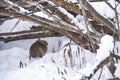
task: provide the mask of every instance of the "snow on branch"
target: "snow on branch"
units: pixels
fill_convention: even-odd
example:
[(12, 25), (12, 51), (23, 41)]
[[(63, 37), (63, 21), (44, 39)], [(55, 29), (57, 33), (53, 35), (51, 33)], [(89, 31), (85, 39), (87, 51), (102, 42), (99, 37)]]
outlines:
[[(90, 76), (87, 77), (84, 77), (90, 80), (96, 73), (100, 68), (103, 68), (104, 66), (107, 65), (109, 62), (111, 62), (111, 57), (112, 59), (115, 58), (116, 60), (120, 59), (120, 56), (113, 53), (112, 52), (110, 52), (111, 53), (110, 56), (109, 56), (106, 58), (97, 65), (96, 68), (93, 70), (93, 73), (90, 74)], [(114, 70), (113, 68), (112, 69), (111, 68), (109, 70), (111, 71), (111, 70)], [(113, 73), (111, 73), (114, 76), (114, 73), (115, 71)], [(114, 65), (114, 64), (111, 64)], [(108, 68), (110, 68), (108, 67)], [(115, 68), (116, 69), (116, 68)]]

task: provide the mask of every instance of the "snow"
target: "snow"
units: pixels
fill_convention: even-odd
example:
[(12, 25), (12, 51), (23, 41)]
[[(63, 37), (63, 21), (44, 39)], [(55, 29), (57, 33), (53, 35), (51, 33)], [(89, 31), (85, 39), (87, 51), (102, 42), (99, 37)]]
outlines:
[(21, 13), (27, 12), (28, 14), (29, 12), (29, 11), (23, 8), (12, 2), (8, 0), (5, 0), (5, 2), (6, 2), (11, 5), (8, 5), (12, 7), (13, 6), (18, 7)]
[[(2, 72), (0, 72), (0, 77), (2, 77), (2, 80), (17, 80), (15, 79), (20, 80), (33, 80), (34, 77), (34, 80), (53, 80), (53, 77), (56, 80), (63, 80), (64, 76), (67, 79), (72, 80), (72, 78), (75, 74), (76, 72), (73, 71), (72, 68), (68, 68), (64, 66), (64, 61), (63, 63), (64, 59), (63, 58), (62, 59), (63, 55), (59, 53), (62, 53), (62, 51), (55, 53), (47, 53), (43, 58), (39, 59), (32, 59), (32, 60), (30, 63), (28, 59), (29, 59), (29, 55), (28, 50), (25, 50), (21, 48), (15, 47), (7, 50), (4, 50), (0, 51), (1, 57), (0, 55), (0, 59), (2, 66), (1, 64), (0, 70), (2, 70)], [(20, 65), (19, 64), (21, 60), (24, 66), (25, 63), (28, 65), (23, 67), (25, 68), (19, 68)], [(54, 60), (55, 62), (52, 61)], [(55, 73), (57, 74), (54, 74)]]
[(34, 15), (38, 16), (51, 20), (53, 20), (53, 18), (52, 18), (43, 12), (41, 11), (39, 12), (35, 12)]
[[(20, 31), (25, 30), (29, 30), (31, 26), (32, 28), (33, 25), (37, 25), (38, 24), (34, 24), (34, 23), (21, 20), (19, 22), (15, 28), (14, 27), (16, 24), (18, 20), (19, 19), (11, 19), (13, 20), (9, 20), (5, 21), (1, 26), (0, 24), (0, 33), (11, 32), (12, 28), (13, 30), (12, 32)], [(7, 26), (6, 27), (6, 25), (7, 25)], [(23, 29), (23, 27), (24, 27), (24, 28)], [(15, 29), (13, 29), (13, 28), (14, 28)]]
[[(115, 42), (115, 46), (114, 48), (113, 37), (109, 35), (104, 35), (101, 39), (99, 44), (100, 48), (98, 49), (96, 54), (89, 52), (91, 51), (86, 50), (75, 43), (73, 41), (69, 46), (70, 41), (71, 40), (66, 37), (55, 37), (51, 38), (51, 37), (46, 38), (42, 38), (42, 39), (47, 41), (48, 43), (48, 50), (46, 54), (46, 55), (41, 58), (32, 58), (31, 62), (30, 60), (29, 62), (29, 49), (32, 44), (37, 40), (35, 39), (23, 40), (15, 41), (7, 43), (0, 42), (0, 80), (80, 80), (83, 76), (88, 76), (93, 73), (93, 71), (100, 62), (110, 55), (110, 51), (111, 51), (118, 48), (118, 53), (116, 50), (116, 54), (120, 55), (120, 42)], [(106, 17), (114, 17), (114, 14), (112, 10), (103, 2), (99, 2), (95, 3), (91, 3), (91, 4), (100, 14), (105, 16)], [(73, 16), (64, 9), (60, 7), (58, 7), (61, 12), (63, 12), (70, 18), (72, 23), (73, 23), (81, 29), (86, 30), (83, 17), (79, 15), (75, 17)], [(11, 19), (13, 20), (8, 20), (3, 23), (0, 27), (0, 33), (6, 32), (10, 32), (18, 20), (19, 19)], [(39, 25), (29, 22), (20, 20), (20, 21), (14, 29), (13, 32), (17, 31), (28, 30), (34, 25)], [(100, 80), (106, 80), (113, 77), (107, 67), (108, 66), (104, 66), (102, 72)], [(120, 78), (120, 62), (119, 62), (115, 64), (116, 67), (115, 76)], [(38, 12), (34, 14), (52, 20), (52, 18), (51, 18), (42, 12)], [(98, 80), (99, 74), (100, 76), (101, 69), (99, 69), (96, 74), (95, 74), (91, 80)], [(20, 68), (20, 60), (22, 63), (24, 68)], [(112, 5), (114, 5), (114, 4), (113, 0), (109, 0)], [(68, 54), (68, 53), (71, 47), (71, 55)], [(21, 9), (21, 12), (24, 12), (24, 9)], [(75, 0), (66, 0), (69, 1), (77, 1)]]
[[(87, 76), (92, 72), (94, 68), (95, 58), (94, 59), (95, 55), (94, 53), (93, 56), (90, 52), (80, 48), (80, 56), (76, 56), (79, 54), (78, 51), (78, 46), (74, 43), (72, 41), (71, 45), (73, 58), (74, 65), (72, 68), (71, 65), (70, 60), (67, 53), (67, 50), (69, 50), (69, 47), (67, 46), (63, 46), (70, 42), (70, 40), (64, 37), (61, 38), (64, 38), (60, 40), (63, 40), (61, 44), (61, 48), (55, 52), (54, 53), (50, 53), (52, 52), (52, 49), (50, 49), (47, 53), (43, 58), (39, 58), (33, 59), (33, 57), (31, 61), (29, 61), (29, 47), (26, 47), (24, 48), (25, 44), (27, 44), (26, 46), (29, 44), (34, 42), (36, 40), (32, 40), (28, 43), (25, 43), (29, 41), (27, 41), (21, 40), (23, 41), (17, 41), (5, 44), (2, 44), (3, 47), (2, 48), (0, 52), (1, 56), (0, 57), (0, 65), (1, 63), (0, 72), (0, 77), (2, 77), (2, 80), (38, 80), (64, 80), (64, 78), (67, 80), (78, 80), (82, 78), (82, 77), (86, 75)], [(64, 51), (66, 48), (66, 56), (67, 64), (66, 66), (64, 55)], [(19, 68), (20, 64), (20, 61), (22, 61), (24, 68)], [(44, 39), (48, 41), (48, 44), (52, 42), (51, 41), (51, 38), (47, 39)], [(8, 49), (7, 50), (7, 46), (11, 45), (12, 44), (14, 45)], [(20, 42), (22, 42), (21, 46), (17, 46)], [(52, 39), (54, 41), (57, 39), (55, 38)], [(54, 43), (51, 44), (55, 44), (56, 46), (59, 46)], [(112, 76), (108, 73), (109, 74), (108, 77)], [(103, 37), (101, 41), (104, 39)], [(110, 39), (110, 36), (106, 36), (109, 37)], [(75, 55), (76, 50), (77, 52)], [(24, 45), (23, 48), (22, 45), (23, 45)], [(27, 64), (27, 66), (24, 65)], [(106, 77), (105, 74), (104, 77)], [(6, 44), (6, 47), (3, 46), (5, 46)], [(81, 68), (80, 66), (81, 63)], [(49, 47), (51, 48), (53, 47)], [(119, 73), (118, 71), (117, 73)], [(59, 38), (58, 39), (59, 41)]]
[[(104, 2), (99, 2), (91, 3), (93, 2), (89, 3), (94, 7), (94, 9), (98, 12), (103, 16), (106, 18), (114, 18), (115, 14), (113, 10), (103, 1)], [(116, 3), (112, 0), (109, 0), (110, 4), (113, 5)]]
[(64, 0), (68, 2), (73, 3), (77, 2), (77, 0)]
[[(87, 32), (87, 28), (85, 27), (85, 23), (83, 17), (79, 15), (78, 15), (75, 17), (63, 8), (62, 7), (58, 7), (58, 9), (62, 12), (70, 19), (71, 23), (73, 23), (76, 27), (74, 28), (79, 29), (84, 31), (84, 33)], [(90, 30), (91, 32), (91, 29)]]
[(115, 76), (119, 78), (120, 78), (120, 64), (116, 64), (116, 68), (117, 68), (115, 72)]
[[(21, 41), (17, 41), (9, 43), (6, 44), (2, 43), (1, 48), (0, 55), (1, 53), (0, 60), (1, 67), (0, 68), (1, 72), (0, 73), (0, 77), (2, 77), (2, 80), (33, 80), (31, 79), (38, 80), (53, 80), (54, 77), (54, 80), (63, 80), (63, 78), (67, 78), (65, 79), (70, 80), (80, 79), (82, 76), (81, 77), (75, 76), (76, 74), (79, 75), (81, 74), (77, 74), (76, 70), (80, 69), (79, 56), (78, 58), (76, 54), (73, 54), (74, 65), (75, 67), (72, 68), (70, 62), (69, 58), (66, 52), (67, 61), (67, 65), (66, 67), (64, 59), (65, 60), (63, 56), (64, 55), (64, 51), (65, 49), (69, 49), (68, 46), (67, 46), (63, 48), (58, 48), (61, 49), (53, 53), (49, 53), (53, 51), (52, 50), (51, 48), (44, 57), (40, 59), (39, 58), (33, 59), (33, 57), (31, 62), (29, 62), (29, 48), (30, 47), (25, 47), (25, 43), (27, 45), (32, 43), (36, 40), (28, 41), (30, 42), (22, 40)], [(74, 52), (79, 48), (75, 44), (74, 42), (72, 46), (71, 44), (72, 50), (72, 52)], [(69, 42), (69, 40), (65, 40), (65, 42), (61, 43), (61, 47), (65, 45)], [(20, 62), (21, 60), (25, 68), (19, 68), (20, 64)], [(49, 43), (47, 44), (51, 43), (51, 38), (50, 39), (46, 39)], [(82, 51), (80, 55), (82, 57), (84, 57)], [(52, 44), (56, 44), (53, 46), (57, 47), (56, 43), (52, 43)], [(64, 36), (62, 40), (67, 39)], [(54, 41), (57, 39), (55, 38), (53, 39), (52, 40)], [(80, 64), (82, 65), (81, 67), (84, 67), (84, 65)], [(21, 45), (18, 44), (21, 42)], [(9, 45), (10, 45), (12, 46), (10, 48)], [(81, 62), (82, 62), (83, 62), (82, 60), (81, 58)], [(27, 66), (24, 65), (27, 64)], [(88, 61), (90, 60), (85, 60)], [(59, 38), (58, 40), (60, 40)], [(10, 44), (14, 44), (12, 45)], [(75, 59), (76, 57), (76, 61)], [(29, 43), (26, 43), (27, 42)], [(67, 50), (66, 51), (67, 53)], [(87, 56), (87, 53), (86, 54)]]
[[(96, 59), (99, 60), (104, 59), (110, 55), (110, 52), (112, 52), (114, 47), (113, 38), (112, 36), (106, 35), (102, 37), (100, 42), (101, 42), (99, 45), (100, 47), (97, 51)], [(109, 47), (108, 48), (108, 46), (109, 46)]]
[[(81, 69), (80, 72), (81, 73), (87, 76), (89, 76), (92, 72), (93, 74), (93, 69), (91, 64), (87, 63), (85, 68)], [(87, 72), (87, 73), (86, 74), (86, 72)]]
[(100, 79), (101, 80), (110, 80), (108, 79), (113, 78), (112, 74), (110, 72), (107, 67), (108, 66), (104, 66), (103, 69), (100, 69), (96, 74), (96, 76), (95, 74), (93, 78), (97, 79), (96, 78), (98, 79), (99, 76), (102, 70), (102, 72)]

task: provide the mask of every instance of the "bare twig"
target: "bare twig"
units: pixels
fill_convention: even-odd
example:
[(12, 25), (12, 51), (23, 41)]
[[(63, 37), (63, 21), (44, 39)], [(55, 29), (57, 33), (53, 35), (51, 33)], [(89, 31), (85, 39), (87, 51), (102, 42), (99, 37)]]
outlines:
[[(106, 4), (109, 5), (109, 6), (115, 13), (116, 18), (115, 16), (117, 26), (116, 27), (118, 28), (118, 32), (119, 36), (118, 35), (120, 41), (120, 31), (119, 20), (118, 16), (117, 7), (119, 5), (115, 4), (115, 9), (109, 2), (105, 1)], [(119, 3), (118, 2), (118, 4), (119, 4)]]
[(94, 70), (93, 74), (89, 74), (91, 75), (87, 78), (91, 79), (96, 72), (105, 65), (108, 64), (112, 56), (112, 58), (115, 58), (120, 59), (120, 56), (119, 56), (115, 54), (111, 53), (110, 56), (109, 56), (97, 65), (95, 69)]
[(91, 46), (93, 49), (94, 50), (96, 49), (94, 48), (91, 36), (90, 31), (88, 25), (88, 21), (87, 16), (85, 10), (83, 6), (84, 4), (82, 0), (79, 0), (80, 6), (81, 4), (82, 11), (84, 18), (85, 21), (85, 25), (87, 29), (87, 34), (89, 38), (90, 42), (90, 44), (93, 46)]
[(97, 12), (96, 11), (86, 0), (83, 0), (84, 4), (83, 7), (88, 10), (95, 19), (99, 21), (105, 25), (111, 30), (115, 33), (119, 32), (118, 31), (115, 27), (112, 22), (111, 22), (107, 19), (102, 16)]
[(99, 77), (98, 76), (98, 80), (100, 80), (101, 75), (102, 75), (103, 68), (102, 66)]
[(10, 32), (12, 32), (14, 29), (18, 24), (20, 20), (19, 18), (18, 20), (14, 26), (11, 30)]

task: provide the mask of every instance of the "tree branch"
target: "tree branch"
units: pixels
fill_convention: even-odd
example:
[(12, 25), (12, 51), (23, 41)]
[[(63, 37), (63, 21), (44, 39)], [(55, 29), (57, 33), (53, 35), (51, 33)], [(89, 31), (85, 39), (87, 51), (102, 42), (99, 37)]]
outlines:
[(107, 19), (102, 16), (97, 12), (96, 11), (86, 0), (83, 0), (84, 4), (83, 4), (85, 9), (87, 9), (91, 14), (94, 18), (102, 23), (115, 33), (118, 33), (118, 31), (113, 24), (114, 23), (112, 23)]
[(115, 54), (111, 53), (110, 56), (109, 56), (97, 65), (95, 69), (94, 70), (93, 74), (90, 74), (90, 76), (86, 78), (90, 79), (95, 75), (98, 70), (104, 66), (109, 63), (111, 58), (115, 58), (120, 59), (120, 56), (119, 56)]
[[(17, 35), (17, 34), (11, 37), (11, 36), (0, 37), (0, 41), (8, 42), (17, 40), (30, 39), (40, 38), (51, 37), (60, 37), (61, 35), (55, 32), (47, 32), (41, 33), (37, 32), (39, 33), (35, 32), (37, 33), (31, 33), (27, 34)], [(6, 33), (4, 34), (8, 34), (10, 33)], [(12, 33), (11, 32), (11, 34), (12, 34)], [(13, 34), (14, 34), (14, 33), (13, 32)]]
[(44, 26), (49, 29), (53, 30), (65, 36), (66, 36), (78, 44), (84, 47), (84, 48), (93, 52), (97, 52), (96, 51), (98, 47), (98, 45), (96, 44), (94, 44), (95, 49), (93, 49), (91, 44), (90, 43), (88, 36), (84, 34), (80, 31), (75, 30), (74, 28), (67, 25), (64, 25), (58, 22), (55, 22), (48, 20), (45, 19), (43, 18), (38, 17), (40, 18), (37, 17), (37, 18), (33, 16), (26, 16), (22, 14), (18, 13), (10, 13), (4, 10), (0, 10), (2, 14), (3, 13), (6, 14), (10, 16), (13, 15), (11, 16), (15, 16), (22, 15), (20, 18), (24, 20), (25, 20), (39, 24)]

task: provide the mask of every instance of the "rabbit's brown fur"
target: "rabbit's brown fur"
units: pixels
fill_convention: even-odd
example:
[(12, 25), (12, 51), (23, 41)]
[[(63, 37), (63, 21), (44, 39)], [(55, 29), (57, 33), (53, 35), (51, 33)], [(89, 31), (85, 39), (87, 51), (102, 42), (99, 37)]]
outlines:
[(47, 47), (48, 43), (46, 41), (42, 40), (37, 40), (36, 42), (31, 45), (29, 52), (30, 54), (30, 60), (31, 58), (31, 57), (36, 58), (36, 57), (40, 57), (40, 58), (44, 56), (45, 55), (47, 51)]

